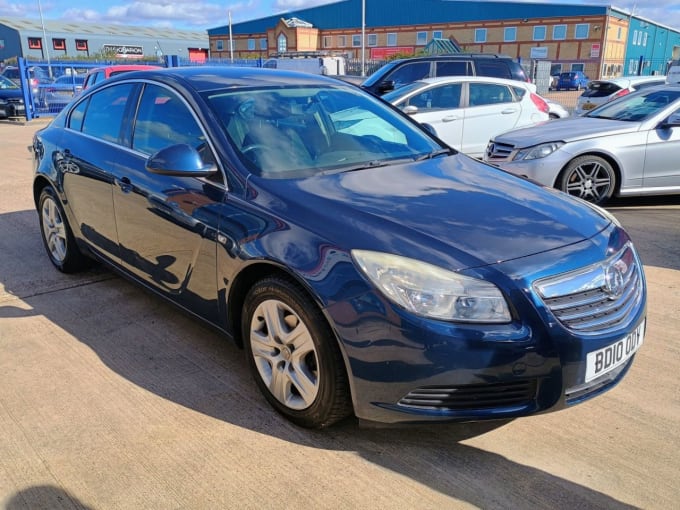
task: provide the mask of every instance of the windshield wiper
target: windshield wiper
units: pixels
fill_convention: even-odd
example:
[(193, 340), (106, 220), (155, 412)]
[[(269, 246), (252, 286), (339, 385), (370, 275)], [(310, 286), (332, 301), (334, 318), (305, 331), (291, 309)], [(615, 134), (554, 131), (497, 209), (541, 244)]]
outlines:
[(452, 153), (452, 149), (448, 148), (444, 149), (442, 149), (436, 150), (426, 154), (424, 154), (416, 158), (415, 161), (421, 161), (429, 159), (432, 159), (442, 155), (449, 155)]

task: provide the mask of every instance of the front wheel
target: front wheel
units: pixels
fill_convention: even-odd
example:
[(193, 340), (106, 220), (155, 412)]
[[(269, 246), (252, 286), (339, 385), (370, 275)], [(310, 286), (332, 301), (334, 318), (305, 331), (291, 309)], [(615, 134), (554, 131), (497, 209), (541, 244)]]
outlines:
[(601, 157), (595, 156), (581, 156), (571, 161), (562, 173), (558, 183), (559, 189), (569, 194), (599, 205), (607, 201), (613, 194), (616, 184), (616, 174), (611, 164)]
[(245, 348), (251, 370), (261, 391), (270, 404), (280, 413), (298, 425), (311, 428), (327, 427), (351, 414), (351, 402), (346, 372), (338, 344), (329, 326), (318, 307), (300, 287), (288, 279), (280, 277), (272, 277), (261, 280), (248, 292), (243, 306), (242, 327)]
[(40, 194), (39, 205), (41, 236), (48, 255), (52, 263), (56, 268), (65, 273), (73, 273), (84, 270), (90, 266), (90, 260), (82, 254), (78, 248), (60, 202), (54, 189), (50, 186), (46, 186)]

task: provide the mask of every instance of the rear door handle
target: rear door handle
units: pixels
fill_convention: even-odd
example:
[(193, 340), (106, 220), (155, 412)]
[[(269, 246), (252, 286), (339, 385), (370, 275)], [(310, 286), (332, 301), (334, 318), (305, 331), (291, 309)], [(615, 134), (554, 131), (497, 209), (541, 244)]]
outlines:
[(456, 115), (451, 115), (444, 117), (442, 120), (442, 122), (449, 122), (454, 121), (459, 119), (460, 118)]
[(517, 112), (517, 110), (512, 108), (507, 108), (509, 109), (505, 109), (500, 112), (504, 115), (513, 114)]

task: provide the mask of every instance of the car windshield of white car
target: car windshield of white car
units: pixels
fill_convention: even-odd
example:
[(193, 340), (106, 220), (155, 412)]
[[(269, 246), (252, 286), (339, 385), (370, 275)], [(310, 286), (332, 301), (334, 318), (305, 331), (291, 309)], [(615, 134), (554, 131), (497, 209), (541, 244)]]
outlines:
[(321, 86), (292, 86), (284, 87), (212, 91), (206, 94), (206, 98), (220, 120), (223, 128), (235, 151), (243, 163), (252, 173), (267, 178), (301, 178), (337, 171), (353, 171), (413, 161), (444, 148), (424, 131), (381, 101), (362, 91), (347, 87)]
[(673, 103), (680, 101), (680, 89), (671, 89), (665, 88), (660, 90), (644, 91), (628, 95), (618, 100), (603, 105), (586, 114), (585, 117), (616, 120), (632, 122), (640, 122), (652, 117), (669, 107)]

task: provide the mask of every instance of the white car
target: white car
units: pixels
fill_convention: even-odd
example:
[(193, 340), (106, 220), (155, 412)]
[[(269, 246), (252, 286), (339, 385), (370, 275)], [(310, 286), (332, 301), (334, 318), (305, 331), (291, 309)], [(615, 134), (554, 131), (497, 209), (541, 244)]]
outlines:
[(663, 84), (667, 81), (665, 76), (630, 76), (616, 78), (591, 81), (578, 99), (574, 114), (581, 115), (607, 102), (618, 98), (646, 87)]
[(535, 93), (535, 85), (524, 82), (490, 77), (455, 76), (425, 79), (408, 84), (381, 97), (413, 117), (413, 119), (432, 128), (438, 137), (452, 147), (472, 157), (482, 158), (489, 139), (496, 135), (515, 128), (530, 126), (549, 120), (549, 108), (546, 102)]

